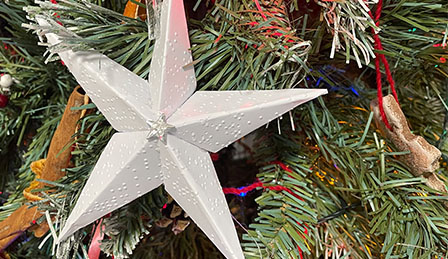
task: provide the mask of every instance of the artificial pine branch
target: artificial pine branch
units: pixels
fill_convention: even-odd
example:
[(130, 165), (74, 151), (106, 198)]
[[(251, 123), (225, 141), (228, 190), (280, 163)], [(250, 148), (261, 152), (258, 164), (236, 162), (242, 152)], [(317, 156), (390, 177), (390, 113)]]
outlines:
[[(259, 206), (258, 216), (250, 226), (249, 232), (243, 236), (246, 255), (250, 258), (301, 258), (301, 255), (311, 254), (310, 248), (315, 245), (310, 227), (317, 222), (317, 214), (312, 204), (316, 202), (312, 196), (311, 182), (305, 180), (312, 162), (312, 158), (301, 157), (297, 155), (298, 150), (292, 146), (290, 140), (286, 138), (282, 129), (282, 135), (276, 135), (277, 127), (271, 127), (272, 129), (260, 131), (261, 137), (258, 144), (254, 149), (256, 158), (262, 166), (258, 176), (265, 187), (262, 195), (256, 199)], [(285, 187), (291, 191), (268, 189), (272, 187), (279, 186)], [(290, 126), (290, 120), (283, 124)]]
[(397, 1), (389, 0), (384, 2), (383, 15), (381, 19), (382, 29), (379, 34), (383, 43), (384, 53), (391, 60), (390, 62), (396, 68), (412, 70), (423, 66), (430, 70), (434, 66), (439, 65), (433, 69), (437, 69), (438, 66), (445, 68), (445, 76), (448, 76), (447, 70), (447, 64), (439, 62), (441, 57), (447, 57), (447, 52), (448, 11), (448, 4), (443, 1), (432, 0), (418, 1)]

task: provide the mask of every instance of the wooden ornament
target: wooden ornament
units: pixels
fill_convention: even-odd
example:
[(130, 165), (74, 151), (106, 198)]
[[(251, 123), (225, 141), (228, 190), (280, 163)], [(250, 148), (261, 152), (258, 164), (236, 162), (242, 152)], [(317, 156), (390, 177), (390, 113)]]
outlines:
[(175, 218), (179, 216), (183, 211), (181, 207), (177, 205), (173, 205), (170, 215), (170, 218)]
[(30, 208), (26, 205), (23, 205), (16, 210), (7, 218), (0, 223), (0, 252), (4, 252), (2, 251), (17, 238), (25, 231), (33, 225), (33, 221), (36, 217), (38, 213), (37, 207)]
[[(88, 103), (88, 99), (85, 98), (85, 94), (80, 92), (81, 88), (77, 86), (70, 96), (62, 118), (55, 132), (51, 141), (48, 153), (47, 158), (36, 161), (31, 164), (31, 170), (36, 174), (36, 178), (23, 193), (25, 198), (29, 201), (38, 201), (43, 199), (38, 194), (33, 192), (33, 190), (42, 188), (50, 185), (37, 180), (40, 179), (51, 181), (55, 181), (66, 175), (62, 170), (69, 166), (71, 153), (71, 149), (65, 146), (72, 141), (72, 137), (77, 129), (77, 121), (86, 113), (81, 110), (72, 110), (71, 108), (81, 106)], [(10, 215), (10, 216), (0, 223), (0, 251), (4, 249), (27, 229), (33, 230), (36, 237), (41, 237), (50, 229), (45, 221), (40, 224), (36, 225), (34, 221), (42, 216), (42, 212), (38, 211), (37, 207), (30, 207), (26, 203), (19, 208)]]
[(166, 217), (162, 217), (161, 219), (155, 222), (156, 226), (163, 228), (165, 228), (169, 226), (173, 221), (173, 220)]
[[(73, 107), (79, 107), (85, 104), (87, 104), (85, 98), (85, 94), (80, 92), (81, 88), (77, 86), (69, 97), (64, 113), (51, 141), (45, 165), (42, 174), (42, 179), (50, 181), (54, 181), (66, 175), (62, 170), (68, 167), (70, 161), (69, 160), (71, 156), (71, 149), (65, 146), (72, 141), (72, 137), (75, 133), (77, 128), (77, 121), (81, 118), (82, 110), (72, 110)], [(45, 184), (41, 182), (38, 188), (42, 188)]]
[(428, 143), (423, 137), (413, 134), (410, 130), (406, 119), (399, 105), (392, 95), (383, 96), (383, 108), (392, 130), (389, 130), (382, 121), (377, 100), (373, 100), (371, 103), (371, 108), (374, 113), (375, 121), (383, 136), (387, 137), (396, 146), (399, 151), (409, 151), (409, 154), (401, 156), (400, 157), (410, 168), (414, 176), (424, 176), (427, 180), (426, 184), (430, 187), (441, 192), (447, 192), (445, 185), (434, 173), (439, 167), (439, 160), (441, 156), (441, 152), (434, 146)]
[(173, 223), (172, 230), (175, 235), (177, 235), (184, 231), (190, 224), (191, 223), (190, 220), (186, 219), (188, 220), (177, 220)]
[(166, 228), (172, 224), (171, 229), (174, 233), (176, 235), (184, 231), (189, 225), (191, 221), (189, 217), (170, 195), (168, 195), (167, 203), (162, 210), (163, 217), (155, 222), (156, 226), (163, 228)]
[(139, 0), (131, 1), (129, 0), (126, 5), (123, 15), (130, 18), (137, 18), (137, 17), (144, 21), (145, 21), (147, 16), (145, 8), (140, 6), (134, 2), (140, 2), (138, 3), (146, 4), (146, 1), (144, 0)]

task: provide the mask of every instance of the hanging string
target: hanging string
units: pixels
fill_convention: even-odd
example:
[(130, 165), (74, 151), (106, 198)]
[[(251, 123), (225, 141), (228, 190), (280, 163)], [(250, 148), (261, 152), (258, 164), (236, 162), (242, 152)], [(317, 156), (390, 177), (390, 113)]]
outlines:
[[(392, 129), (387, 119), (386, 115), (384, 111), (383, 103), (382, 86), (381, 76), (382, 76), (380, 68), (380, 61), (383, 63), (387, 78), (387, 80), (390, 84), (393, 95), (397, 103), (399, 103), (395, 87), (395, 83), (391, 74), (390, 67), (384, 54), (380, 53), (376, 53), (375, 64), (376, 72), (377, 92), (378, 104), (380, 112), (381, 117), (386, 126), (389, 130), (393, 130)], [(383, 1), (379, 0), (375, 14), (375, 17), (369, 9), (369, 14), (374, 21), (376, 26), (379, 27), (379, 20), (381, 16)], [(374, 28), (372, 28), (372, 31), (374, 39), (374, 46), (375, 50), (383, 50), (382, 44), (380, 39), (378, 33), (376, 33)]]

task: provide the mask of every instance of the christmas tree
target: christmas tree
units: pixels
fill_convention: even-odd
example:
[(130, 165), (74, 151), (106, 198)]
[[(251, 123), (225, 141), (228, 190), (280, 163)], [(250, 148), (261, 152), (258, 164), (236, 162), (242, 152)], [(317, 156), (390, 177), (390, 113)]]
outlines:
[[(248, 258), (448, 258), (447, 132), (448, 128), (448, 68), (447, 63), (448, 3), (439, 0), (367, 1), (236, 0), (158, 1), (117, 0), (103, 1), (56, 0), (46, 1), (11, 0), (0, 2), (0, 169), (1, 200), (0, 221), (0, 249), (4, 258), (220, 258), (240, 258), (238, 251)], [(178, 89), (177, 80), (181, 77), (196, 87), (163, 95), (163, 89)], [(180, 51), (185, 37), (189, 38), (187, 51)], [(148, 179), (161, 167), (160, 179)], [(192, 112), (198, 112), (199, 119), (187, 121)], [(162, 92), (160, 101), (153, 97), (157, 91)], [(160, 111), (160, 117), (151, 115), (151, 111)], [(117, 73), (100, 74), (108, 69)], [(118, 180), (121, 187), (110, 187)]]

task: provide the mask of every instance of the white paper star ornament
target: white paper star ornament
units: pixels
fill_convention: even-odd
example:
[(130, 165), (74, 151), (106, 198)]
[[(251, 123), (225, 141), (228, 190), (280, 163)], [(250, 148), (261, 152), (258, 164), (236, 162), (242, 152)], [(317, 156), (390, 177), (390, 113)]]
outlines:
[[(69, 50), (58, 53), (77, 80), (118, 133), (113, 136), (102, 153), (58, 239), (63, 240), (81, 228), (152, 190), (163, 183), (168, 192), (227, 258), (244, 258), (231, 215), (211, 160), (207, 151), (215, 152), (295, 107), (325, 93), (323, 89), (297, 89), (262, 91), (206, 91), (193, 93), (196, 86), (185, 17), (182, 0), (165, 0), (162, 4), (160, 37), (156, 40), (150, 72), (149, 83), (103, 55), (93, 52), (74, 52)], [(47, 39), (52, 45), (59, 42), (58, 35), (47, 33)], [(35, 19), (43, 26), (49, 25), (42, 16)]]

